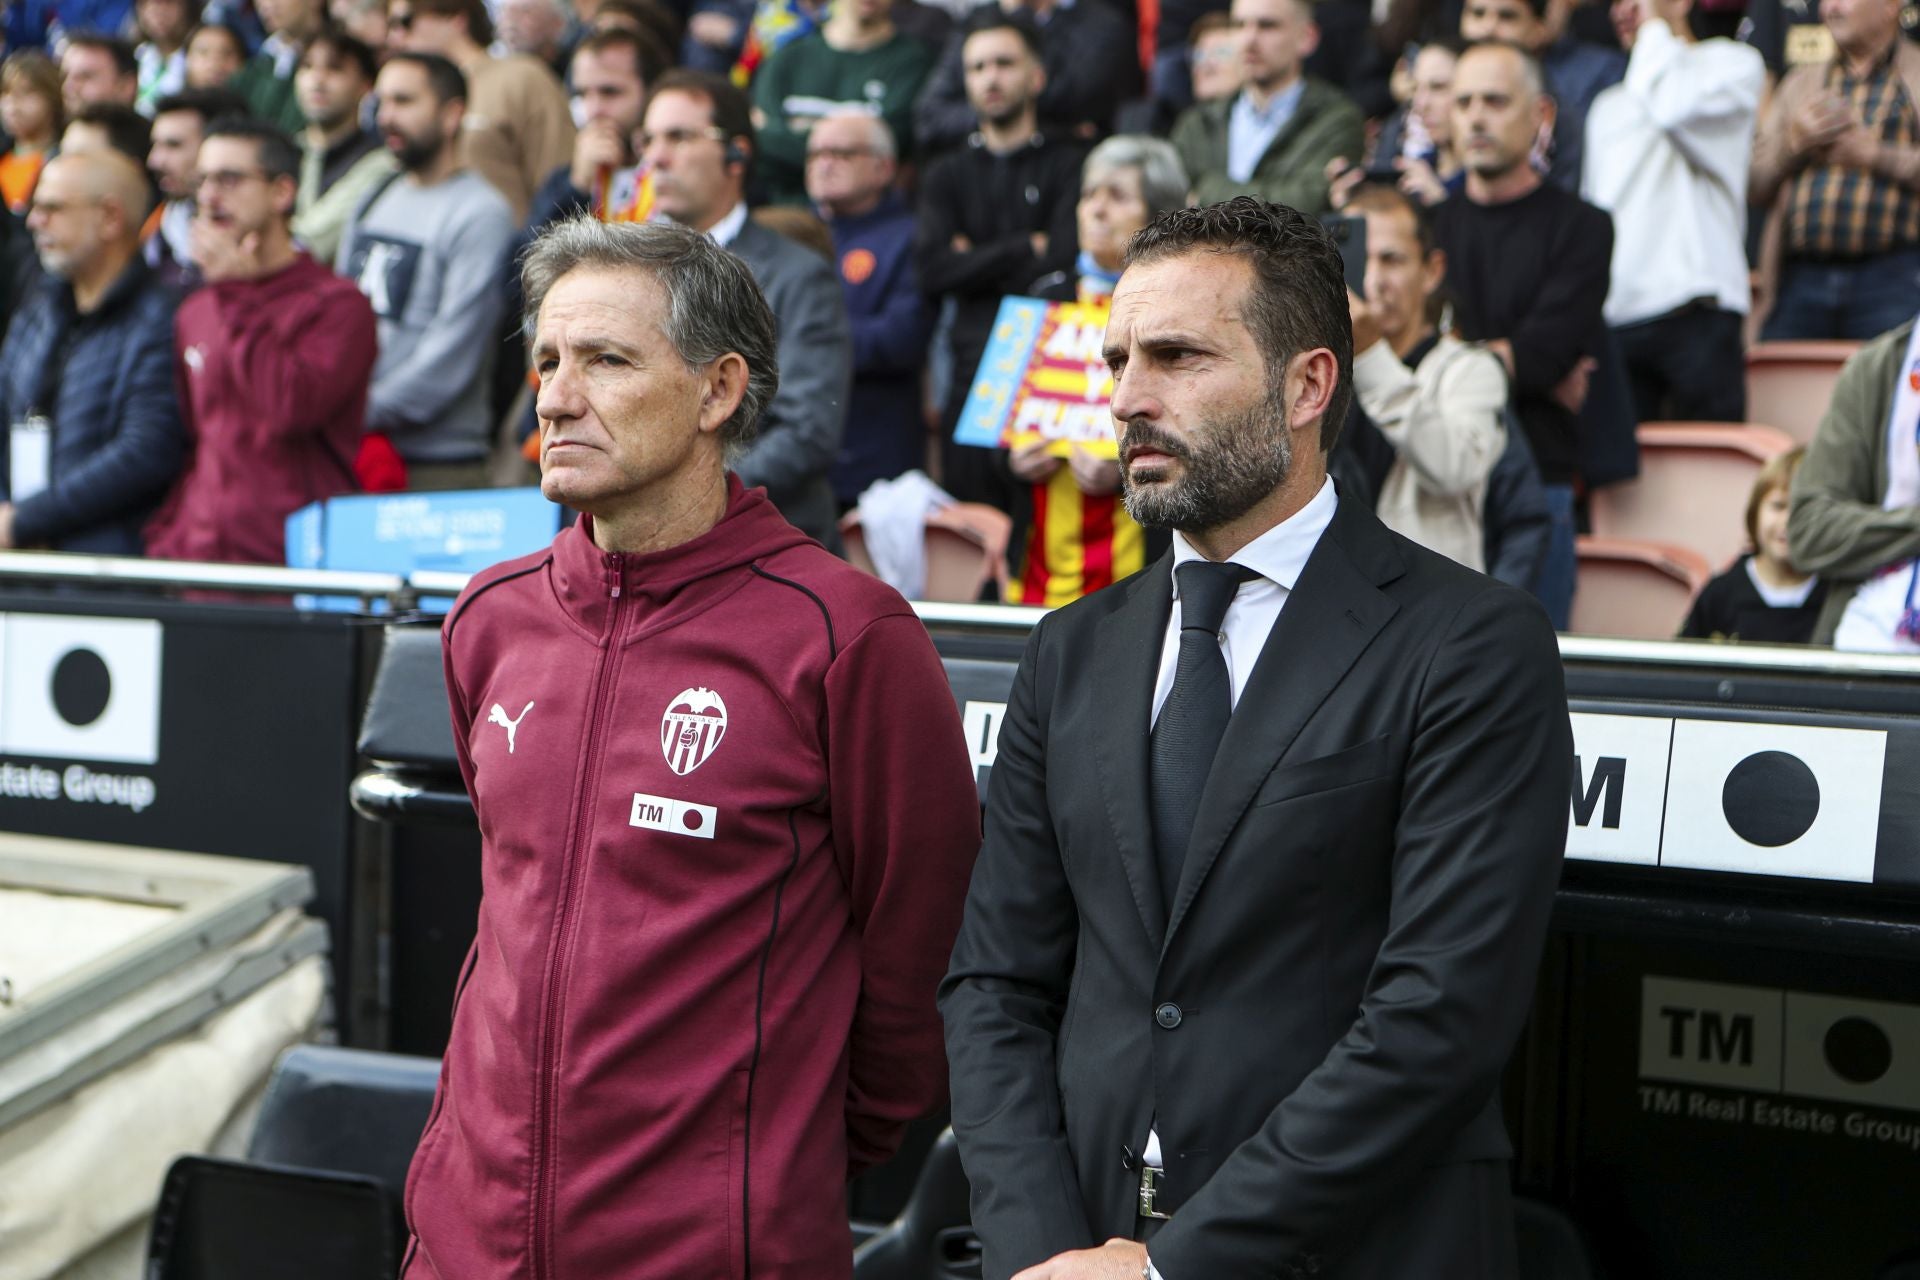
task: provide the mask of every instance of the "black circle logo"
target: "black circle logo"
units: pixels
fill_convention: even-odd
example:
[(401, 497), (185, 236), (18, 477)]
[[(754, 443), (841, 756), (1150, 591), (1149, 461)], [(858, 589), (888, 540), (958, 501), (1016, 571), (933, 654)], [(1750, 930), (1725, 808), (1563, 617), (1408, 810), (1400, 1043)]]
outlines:
[(105, 662), (96, 651), (86, 648), (73, 648), (64, 653), (54, 666), (50, 683), (51, 701), (61, 718), (74, 727), (84, 727), (97, 721), (108, 707), (112, 689), (111, 675)]
[(1856, 1015), (1837, 1020), (1827, 1031), (1823, 1044), (1826, 1062), (1839, 1077), (1853, 1084), (1869, 1084), (1883, 1077), (1892, 1066), (1892, 1045), (1884, 1030), (1868, 1019)]
[(1787, 845), (1807, 834), (1819, 813), (1820, 789), (1814, 774), (1805, 762), (1786, 752), (1771, 750), (1752, 754), (1733, 767), (1724, 783), (1722, 800), (1723, 814), (1734, 833), (1751, 844), (1769, 848)]

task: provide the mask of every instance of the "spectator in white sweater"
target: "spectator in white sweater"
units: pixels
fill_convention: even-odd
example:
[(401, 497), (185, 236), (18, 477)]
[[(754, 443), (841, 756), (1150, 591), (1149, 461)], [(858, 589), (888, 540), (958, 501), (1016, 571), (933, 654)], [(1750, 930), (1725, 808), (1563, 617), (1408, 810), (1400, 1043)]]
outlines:
[(1611, 19), (1630, 60), (1624, 81), (1600, 93), (1588, 116), (1582, 196), (1613, 216), (1615, 234), (1605, 318), (1619, 340), (1640, 421), (1659, 419), (1741, 421), (1745, 415), (1743, 328), (1751, 297), (1746, 256), (1747, 178), (1766, 67), (1756, 50), (1731, 38), (1742, 16), (1738, 0), (1676, 0), (1613, 0)]
[(1437, 248), (1425, 210), (1392, 185), (1368, 182), (1354, 192), (1341, 212), (1366, 218), (1365, 298), (1350, 295), (1354, 345), (1353, 377), (1356, 407), (1395, 451), (1375, 501), (1375, 513), (1391, 529), (1472, 569), (1485, 571), (1484, 508), (1489, 477), (1505, 446), (1504, 416), (1508, 398), (1507, 378), (1500, 360), (1481, 345), (1465, 343), (1437, 329), (1438, 295), (1446, 274), (1446, 254)]

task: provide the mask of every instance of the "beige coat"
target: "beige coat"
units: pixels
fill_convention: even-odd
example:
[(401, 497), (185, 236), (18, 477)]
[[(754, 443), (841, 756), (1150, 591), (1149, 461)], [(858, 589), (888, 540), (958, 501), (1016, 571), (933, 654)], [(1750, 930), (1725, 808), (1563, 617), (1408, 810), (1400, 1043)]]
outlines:
[[(1831, 62), (1800, 66), (1790, 70), (1781, 81), (1759, 122), (1750, 169), (1748, 199), (1753, 207), (1770, 206), (1763, 234), (1758, 265), (1760, 276), (1748, 322), (1748, 342), (1755, 340), (1778, 295), (1778, 283), (1785, 242), (1785, 222), (1793, 178), (1808, 162), (1808, 156), (1793, 154), (1788, 143), (1788, 121), (1821, 87)], [(1909, 187), (1920, 187), (1920, 147), (1882, 147), (1876, 168), (1883, 176)], [(1896, 35), (1896, 70), (1903, 81), (1909, 104), (1920, 104), (1920, 46)]]
[(1376, 503), (1376, 515), (1391, 529), (1474, 570), (1485, 571), (1483, 510), (1488, 479), (1505, 446), (1503, 411), (1509, 398), (1506, 378), (1499, 360), (1483, 348), (1444, 335), (1415, 369), (1409, 369), (1382, 339), (1357, 355), (1354, 364), (1354, 385), (1361, 407), (1397, 451)]

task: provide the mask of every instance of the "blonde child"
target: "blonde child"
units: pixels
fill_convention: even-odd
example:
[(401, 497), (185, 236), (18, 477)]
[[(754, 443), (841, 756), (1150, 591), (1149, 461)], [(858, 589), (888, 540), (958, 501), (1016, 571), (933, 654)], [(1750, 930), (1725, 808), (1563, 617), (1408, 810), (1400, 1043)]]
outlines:
[(63, 100), (59, 67), (44, 54), (32, 49), (11, 54), (0, 67), (0, 125), (12, 140), (12, 147), (0, 160), (0, 197), (13, 213), (25, 215), (42, 167), (54, 148), (63, 126)]
[(1754, 551), (1703, 587), (1680, 633), (1683, 638), (1707, 638), (1766, 643), (1809, 643), (1825, 597), (1826, 584), (1796, 568), (1788, 556), (1787, 531), (1790, 483), (1806, 450), (1797, 447), (1769, 461), (1757, 477), (1746, 510), (1746, 528)]

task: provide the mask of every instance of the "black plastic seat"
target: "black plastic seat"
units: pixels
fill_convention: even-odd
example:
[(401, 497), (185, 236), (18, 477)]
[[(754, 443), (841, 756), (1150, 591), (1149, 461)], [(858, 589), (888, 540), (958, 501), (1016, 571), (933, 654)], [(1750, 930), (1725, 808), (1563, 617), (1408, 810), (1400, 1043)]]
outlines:
[(471, 825), (474, 811), (458, 771), (443, 672), (439, 627), (433, 625), (395, 624), (385, 628), (381, 657), (367, 701), (357, 747), (376, 767), (354, 779), (349, 794), (354, 810), (375, 821), (390, 822), (423, 820)]
[(272, 1074), (247, 1154), (252, 1162), (359, 1175), (373, 1179), (398, 1201), (412, 1156), (431, 1108), (439, 1072), (439, 1060), (318, 1045), (299, 1045), (282, 1055)]
[(978, 1280), (982, 1273), (980, 1244), (970, 1225), (969, 1188), (959, 1157), (956, 1140), (950, 1128), (941, 1133), (926, 1158), (906, 1206), (889, 1226), (857, 1248), (854, 1259), (854, 1280)]
[(196, 1156), (179, 1157), (169, 1169), (150, 1232), (145, 1280), (235, 1280), (239, 1277), (272, 1277), (276, 1280), (391, 1280), (397, 1272), (403, 1237), (393, 1199), (377, 1180), (366, 1176), (292, 1169)]

